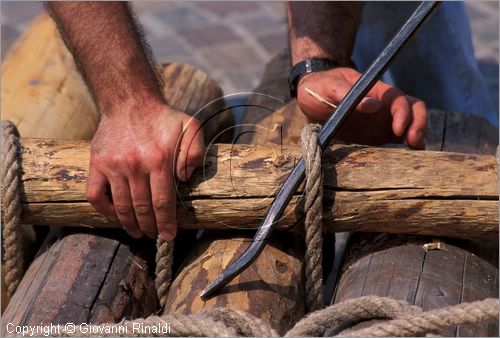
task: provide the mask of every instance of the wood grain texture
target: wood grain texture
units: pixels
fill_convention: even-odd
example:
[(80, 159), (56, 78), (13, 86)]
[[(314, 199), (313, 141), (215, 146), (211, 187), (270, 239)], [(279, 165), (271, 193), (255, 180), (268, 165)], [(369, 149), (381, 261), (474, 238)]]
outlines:
[[(498, 269), (476, 253), (465, 250), (467, 246), (464, 241), (454, 241), (432, 237), (363, 233), (354, 236), (350, 243), (334, 299), (331, 303), (337, 303), (347, 299), (370, 295), (377, 295), (406, 301), (419, 306), (426, 310), (472, 301), (480, 300), (490, 297), (498, 297)], [(495, 336), (499, 327), (493, 322), (479, 325), (469, 325), (457, 328), (453, 327), (439, 333), (445, 336)], [(440, 240), (443, 244), (443, 249), (439, 250), (426, 251), (422, 245)], [(373, 320), (356, 325), (357, 328), (369, 325)]]
[[(325, 185), (325, 225), (326, 230), (349, 231), (401, 232), (468, 238), (487, 238), (498, 234), (498, 205), (497, 164), (494, 156), (376, 148), (346, 145), (336, 145), (325, 152), (324, 161)], [(265, 212), (277, 190), (300, 155), (298, 148), (285, 146), (226, 145), (219, 144), (207, 149), (204, 170), (198, 170), (188, 184), (179, 186), (178, 218), (180, 227), (214, 229), (233, 227), (255, 227)], [(116, 226), (97, 214), (85, 200), (84, 195), (89, 149), (86, 141), (63, 141), (32, 139), (22, 139), (23, 221), (27, 223), (100, 227)], [(281, 226), (291, 228), (300, 220), (303, 213), (294, 209), (301, 196), (295, 196), (284, 215)]]
[(71, 54), (65, 46), (52, 19), (46, 14), (41, 14), (15, 44), (9, 52), (2, 64), (1, 108), (2, 112), (2, 119), (11, 120), (15, 123), (22, 135), (33, 137), (43, 137), (63, 139), (90, 139), (93, 135), (98, 123), (99, 117), (91, 97), (82, 79), (77, 70)]
[(293, 326), (296, 321), (303, 317), (305, 309), (303, 291), (302, 267), (303, 243), (291, 234), (282, 234), (272, 237), (256, 261), (227, 285), (214, 297), (206, 301), (201, 300), (199, 296), (202, 290), (233, 260), (241, 255), (251, 241), (252, 236), (244, 236), (240, 233), (224, 233), (211, 231), (196, 243), (180, 270), (171, 287), (165, 311), (169, 313), (194, 313), (204, 309), (220, 307), (242, 310), (262, 319), (275, 329), (282, 333)]
[[(118, 321), (125, 316), (145, 316), (156, 311), (156, 296), (153, 280), (147, 266), (148, 257), (144, 254), (147, 250), (137, 250), (145, 245), (144, 241), (128, 241), (123, 237), (119, 240), (89, 233), (74, 233), (48, 238), (26, 273), (19, 287), (2, 317), (3, 329), (8, 322), (17, 325), (28, 325), (75, 323), (90, 322), (94, 323)], [(149, 249), (149, 256), (153, 253)], [(153, 249), (154, 244), (149, 243)]]

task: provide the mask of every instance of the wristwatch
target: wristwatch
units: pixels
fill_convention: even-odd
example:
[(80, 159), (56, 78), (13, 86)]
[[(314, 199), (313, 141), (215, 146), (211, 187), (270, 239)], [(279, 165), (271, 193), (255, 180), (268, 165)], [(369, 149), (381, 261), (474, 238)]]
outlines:
[(294, 65), (291, 70), (288, 81), (289, 82), (290, 94), (293, 99), (297, 96), (297, 86), (300, 79), (302, 75), (309, 73), (317, 72), (332, 69), (339, 66), (341, 66), (335, 62), (327, 59), (306, 59)]

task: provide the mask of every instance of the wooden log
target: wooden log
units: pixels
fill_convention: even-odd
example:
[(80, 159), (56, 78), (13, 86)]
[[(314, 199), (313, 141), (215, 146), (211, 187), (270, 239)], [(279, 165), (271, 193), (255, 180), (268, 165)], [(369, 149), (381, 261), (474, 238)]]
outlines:
[(299, 240), (291, 234), (281, 234), (270, 239), (258, 259), (248, 268), (226, 286), (214, 297), (206, 301), (201, 300), (199, 296), (202, 290), (234, 259), (240, 256), (253, 237), (238, 233), (210, 231), (197, 242), (188, 256), (172, 284), (165, 309), (165, 313), (194, 313), (204, 309), (219, 307), (224, 307), (247, 312), (265, 321), (275, 329), (282, 333), (293, 326), (296, 321), (303, 317), (305, 309), (304, 299), (304, 288), (302, 276), (303, 250), (303, 240)]
[(2, 100), (1, 105), (2, 119), (12, 120), (17, 126), (21, 134), (30, 137), (43, 137), (63, 139), (90, 139), (93, 135), (98, 123), (99, 117), (91, 97), (82, 79), (77, 70), (71, 54), (64, 45), (60, 37), (54, 22), (47, 14), (41, 14), (13, 46), (2, 65), (2, 86), (1, 90)]
[[(395, 235), (390, 234), (358, 233), (349, 242), (347, 257), (343, 264), (341, 276), (336, 295), (332, 299), (332, 303), (359, 296), (373, 294), (401, 299), (428, 309), (483, 299), (489, 297), (498, 297), (498, 239), (476, 241), (454, 240), (432, 237)], [(493, 155), (498, 144), (498, 130), (482, 119), (470, 114), (445, 112), (431, 109), (429, 113), (429, 132), (426, 149), (431, 150)], [(254, 133), (243, 134), (265, 138), (271, 134), (276, 143), (282, 137), (293, 138), (298, 142), (301, 129), (306, 122), (294, 99), (286, 107), (271, 115), (255, 109), (248, 114), (252, 121)], [(290, 62), (286, 51), (271, 62), (275, 73), (268, 81), (272, 86), (264, 86), (256, 92), (272, 95), (287, 90), (286, 80)], [(488, 323), (478, 326), (466, 326), (454, 328), (440, 333), (444, 336), (454, 335), (463, 336), (498, 336), (498, 323)], [(426, 252), (423, 245), (440, 241), (444, 248)], [(250, 104), (256, 102), (260, 106), (272, 105), (272, 101), (259, 101), (259, 97), (250, 98)], [(277, 124), (281, 134), (268, 128)], [(370, 321), (359, 326), (374, 323)], [(281, 90), (276, 90), (276, 86), (281, 86)], [(326, 336), (334, 332), (327, 332)]]
[(157, 304), (154, 283), (148, 267), (148, 262), (154, 254), (154, 244), (150, 241), (133, 241), (120, 234), (113, 237), (99, 236), (99, 232), (94, 231), (90, 233), (71, 233), (48, 237), (31, 265), (2, 317), (2, 326), (5, 333), (6, 324), (21, 325), (33, 325), (48, 324), (117, 322), (125, 316), (134, 317), (146, 316), (157, 310)]
[[(325, 228), (330, 231), (367, 231), (427, 234), (466, 238), (487, 238), (498, 234), (498, 205), (497, 164), (494, 156), (472, 155), (439, 152), (415, 151), (337, 145), (325, 152), (324, 166), (325, 178)], [(208, 149), (203, 170), (198, 170), (187, 185), (178, 185), (180, 197), (178, 212), (179, 227), (214, 229), (230, 227), (253, 228), (262, 217), (280, 185), (300, 155), (299, 148), (283, 146), (220, 145)], [(23, 218), (24, 223), (102, 227), (116, 227), (117, 225), (97, 214), (85, 200), (84, 195), (89, 149), (87, 141), (57, 141), (34, 139), (22, 139)], [(303, 215), (294, 209), (300, 198), (295, 195), (283, 217), (281, 227), (291, 228)]]

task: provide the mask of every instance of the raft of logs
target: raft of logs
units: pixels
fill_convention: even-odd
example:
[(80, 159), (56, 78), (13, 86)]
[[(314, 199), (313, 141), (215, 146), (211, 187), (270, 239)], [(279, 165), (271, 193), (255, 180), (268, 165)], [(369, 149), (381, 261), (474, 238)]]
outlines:
[[(498, 296), (498, 177), (498, 166), (495, 156), (497, 131), (483, 120), (463, 114), (431, 111), (428, 151), (415, 152), (402, 149), (377, 148), (337, 144), (327, 150), (324, 161), (325, 187), (324, 227), (326, 231), (357, 231), (348, 242), (336, 289), (326, 303), (372, 294), (400, 299), (427, 309)], [(146, 239), (134, 240), (118, 229), (118, 225), (98, 215), (85, 200), (84, 191), (89, 155), (89, 142), (99, 117), (69, 54), (58, 36), (52, 21), (45, 15), (37, 19), (9, 54), (2, 66), (2, 119), (12, 119), (20, 128), (23, 204), (22, 223), (49, 225), (50, 229), (3, 315), (2, 331), (6, 324), (23, 325), (118, 322), (124, 318), (144, 317), (159, 311), (154, 284), (154, 242)], [(263, 96), (250, 97), (250, 104), (273, 107), (273, 114), (251, 107), (242, 122), (256, 125), (258, 130), (238, 138), (238, 144), (218, 144), (208, 147), (204, 164), (187, 184), (179, 185), (178, 221), (181, 229), (175, 244), (174, 277), (164, 311), (168, 313), (190, 313), (221, 306), (245, 311), (262, 319), (282, 334), (305, 315), (303, 265), (304, 247), (301, 229), (300, 190), (293, 199), (279, 224), (280, 231), (271, 237), (257, 261), (225, 287), (220, 294), (204, 302), (198, 296), (209, 282), (246, 248), (253, 235), (246, 230), (258, 226), (277, 189), (300, 156), (298, 147), (299, 131), (306, 122), (294, 100), (279, 108), (276, 101), (266, 103)], [(224, 109), (221, 89), (205, 74), (185, 64), (164, 64), (159, 68), (164, 78), (166, 98), (170, 104), (207, 122), (204, 128), (207, 144), (234, 123), (230, 111)], [(268, 64), (264, 78), (256, 91), (269, 94), (285, 93), (289, 59), (286, 50)], [(439, 334), (454, 336), (498, 335), (498, 324), (494, 323), (471, 327), (458, 327)], [(325, 234), (325, 279), (332, 268), (333, 235)], [(227, 131), (216, 142), (230, 143), (232, 135)], [(32, 50), (41, 51), (36, 59), (27, 57)], [(205, 229), (201, 235), (192, 229)], [(360, 327), (367, 323), (350, 323)]]

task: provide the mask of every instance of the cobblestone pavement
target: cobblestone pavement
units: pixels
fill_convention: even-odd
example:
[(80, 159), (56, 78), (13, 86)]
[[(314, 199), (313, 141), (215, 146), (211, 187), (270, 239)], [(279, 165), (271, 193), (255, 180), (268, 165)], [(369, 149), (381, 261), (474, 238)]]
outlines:
[[(137, 1), (133, 4), (144, 28), (156, 59), (160, 61), (168, 60), (189, 62), (206, 71), (219, 82), (226, 94), (252, 90), (260, 79), (265, 65), (272, 55), (286, 45), (286, 16), (284, 2), (203, 2), (181, 1), (162, 2), (152, 1)], [(499, 1), (467, 1), (466, 5), (470, 18), (477, 58), (493, 98), (498, 108), (499, 14)], [(1, 44), (3, 57), (13, 42), (26, 28), (34, 17), (43, 10), (41, 2), (2, 2), (1, 7)]]

